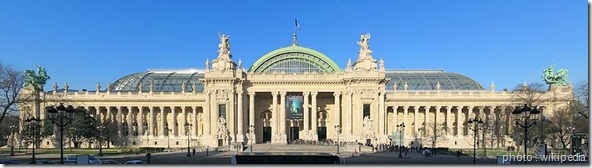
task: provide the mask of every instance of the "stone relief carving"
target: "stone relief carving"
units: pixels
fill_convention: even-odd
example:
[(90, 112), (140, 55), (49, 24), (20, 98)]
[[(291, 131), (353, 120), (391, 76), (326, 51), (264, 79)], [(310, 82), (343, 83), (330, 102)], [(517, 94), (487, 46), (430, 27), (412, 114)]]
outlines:
[(220, 139), (227, 139), (228, 137), (228, 133), (229, 133), (228, 129), (226, 125), (227, 124), (225, 118), (221, 117), (219, 117), (218, 122), (217, 138)]
[(369, 116), (365, 116), (367, 117), (364, 117), (363, 121), (362, 136), (367, 139), (370, 138), (370, 139), (374, 138), (374, 130), (373, 126), (372, 121)]
[(229, 37), (228, 35), (224, 34), (220, 35), (220, 42), (218, 46), (219, 48), (218, 53), (218, 57), (212, 61), (213, 70), (222, 72), (228, 70), (234, 70), (234, 63), (231, 58), (232, 58), (230, 50)]

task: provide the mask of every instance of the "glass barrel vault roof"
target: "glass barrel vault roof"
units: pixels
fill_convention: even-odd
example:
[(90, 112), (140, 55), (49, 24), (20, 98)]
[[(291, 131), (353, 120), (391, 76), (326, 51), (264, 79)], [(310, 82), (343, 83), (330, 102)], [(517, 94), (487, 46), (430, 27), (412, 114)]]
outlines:
[(397, 84), (397, 90), (404, 90), (404, 83), (407, 82), (408, 90), (437, 90), (437, 83), (440, 82), (440, 90), (485, 90), (479, 83), (472, 79), (460, 74), (455, 73), (445, 72), (442, 70), (390, 70), (385, 73), (386, 78), (390, 78), (390, 81), (387, 83), (386, 88), (388, 90), (393, 90), (394, 82), (398, 83)]
[(183, 83), (184, 82), (186, 83), (185, 88), (185, 92), (193, 92), (192, 85), (194, 82), (196, 85), (196, 92), (202, 92), (204, 88), (202, 83), (198, 80), (203, 78), (204, 76), (203, 72), (199, 72), (195, 70), (185, 71), (152, 71), (150, 70), (146, 72), (135, 73), (125, 76), (117, 80), (110, 86), (111, 91), (118, 92), (116, 91), (125, 92), (135, 92), (139, 91), (139, 86), (142, 85), (142, 92), (149, 92), (151, 82), (153, 85), (153, 92), (181, 92)]

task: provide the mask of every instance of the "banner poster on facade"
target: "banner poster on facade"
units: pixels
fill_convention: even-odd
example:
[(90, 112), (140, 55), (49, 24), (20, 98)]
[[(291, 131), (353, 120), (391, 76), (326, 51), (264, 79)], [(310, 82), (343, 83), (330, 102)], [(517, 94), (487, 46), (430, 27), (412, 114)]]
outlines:
[(285, 106), (286, 112), (286, 118), (289, 119), (302, 119), (303, 117), (303, 96), (301, 95), (288, 95), (286, 98), (286, 108)]

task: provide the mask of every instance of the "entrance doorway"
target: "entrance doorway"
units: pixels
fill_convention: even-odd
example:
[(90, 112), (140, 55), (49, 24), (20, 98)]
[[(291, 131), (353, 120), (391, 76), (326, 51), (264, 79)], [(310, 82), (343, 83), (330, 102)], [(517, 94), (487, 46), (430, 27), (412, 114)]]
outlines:
[(266, 143), (270, 142), (271, 140), (271, 131), (272, 131), (271, 127), (263, 127), (263, 132), (262, 130), (263, 136), (263, 142)]
[(293, 141), (299, 139), (299, 127), (290, 127), (288, 140), (291, 141)]
[(326, 136), (327, 132), (327, 127), (318, 127), (318, 141), (326, 140), (327, 134)]

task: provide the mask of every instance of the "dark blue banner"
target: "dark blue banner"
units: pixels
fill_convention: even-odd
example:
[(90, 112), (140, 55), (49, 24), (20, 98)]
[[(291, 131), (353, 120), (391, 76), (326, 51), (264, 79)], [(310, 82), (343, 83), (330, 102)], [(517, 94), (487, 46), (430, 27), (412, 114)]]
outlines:
[(288, 95), (286, 98), (286, 108), (285, 106), (286, 112), (286, 118), (289, 119), (302, 119), (303, 117), (303, 96), (301, 95)]

